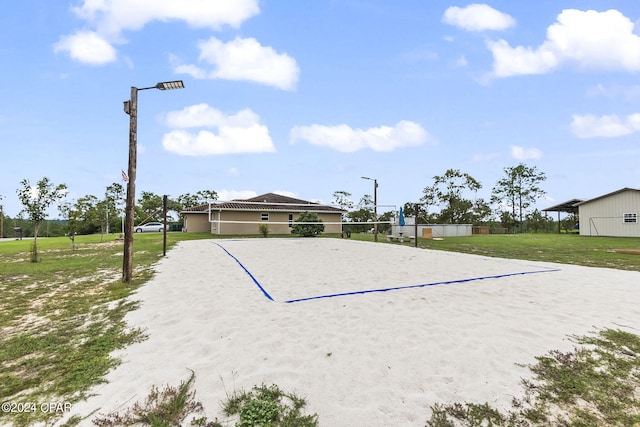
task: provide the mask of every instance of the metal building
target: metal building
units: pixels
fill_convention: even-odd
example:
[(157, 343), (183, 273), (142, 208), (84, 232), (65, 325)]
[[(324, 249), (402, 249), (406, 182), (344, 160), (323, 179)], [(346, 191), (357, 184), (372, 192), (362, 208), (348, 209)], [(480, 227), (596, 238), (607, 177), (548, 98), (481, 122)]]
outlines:
[(587, 236), (640, 237), (640, 189), (626, 188), (622, 189), (588, 200), (583, 201), (576, 204), (579, 210), (580, 226), (580, 235)]

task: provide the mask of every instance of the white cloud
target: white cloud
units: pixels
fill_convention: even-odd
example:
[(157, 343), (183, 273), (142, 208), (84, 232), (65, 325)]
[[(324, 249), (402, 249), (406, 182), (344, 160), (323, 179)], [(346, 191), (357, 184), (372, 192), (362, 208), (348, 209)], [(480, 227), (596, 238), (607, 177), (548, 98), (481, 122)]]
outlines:
[(195, 134), (186, 131), (174, 130), (164, 135), (162, 143), (166, 150), (180, 155), (191, 156), (221, 155), (228, 154), (272, 152), (276, 150), (265, 126), (255, 125), (248, 128), (220, 128), (218, 134), (211, 131), (202, 130)]
[(266, 126), (260, 124), (260, 117), (249, 109), (242, 110), (235, 114), (227, 115), (206, 104), (197, 104), (180, 110), (167, 113), (166, 121), (169, 126), (182, 129), (186, 128), (214, 128), (217, 132), (205, 129), (201, 129), (196, 134), (183, 130), (174, 130), (164, 135), (163, 140), (163, 146), (166, 150), (180, 155), (199, 156), (244, 153), (251, 153), (274, 152), (275, 148)]
[(559, 14), (556, 22), (547, 28), (547, 37), (543, 44), (536, 48), (520, 46), (511, 47), (506, 40), (488, 41), (487, 46), (492, 52), (494, 59), (493, 77), (504, 77), (525, 74), (541, 74), (551, 72), (563, 64), (568, 63), (576, 65), (580, 69), (592, 69), (640, 71), (640, 57), (637, 53), (640, 49), (640, 36), (634, 34), (634, 23), (615, 9), (599, 13), (593, 10), (583, 11), (568, 8)]
[(174, 111), (167, 113), (166, 120), (167, 125), (171, 127), (185, 128), (202, 127), (243, 127), (250, 126), (259, 122), (260, 118), (257, 114), (250, 109), (245, 109), (241, 110), (235, 114), (227, 115), (205, 103), (201, 103), (186, 107), (179, 111)]
[(255, 38), (237, 38), (225, 43), (212, 36), (209, 40), (199, 42), (200, 55), (199, 60), (213, 67), (212, 71), (193, 64), (180, 64), (174, 67), (175, 72), (188, 74), (195, 78), (202, 79), (206, 78), (211, 79), (246, 80), (273, 86), (283, 90), (291, 90), (295, 89), (300, 71), (295, 59), (284, 53), (278, 53), (272, 47), (262, 46)]
[(516, 20), (509, 15), (499, 11), (485, 4), (472, 4), (463, 8), (457, 7), (450, 7), (446, 10), (442, 20), (445, 23), (470, 31), (503, 30), (510, 28), (516, 24)]
[(631, 134), (640, 130), (640, 113), (636, 113), (622, 118), (616, 115), (610, 115), (596, 116), (591, 114), (583, 115), (573, 115), (573, 119), (571, 125), (571, 130), (574, 135), (579, 138), (590, 138), (601, 137), (610, 138), (623, 136)]
[(514, 159), (522, 161), (532, 159), (540, 159), (543, 155), (542, 151), (536, 148), (526, 148), (519, 146), (510, 146), (511, 154)]
[(139, 30), (148, 23), (154, 21), (166, 22), (171, 21), (183, 21), (194, 28), (209, 28), (218, 30), (227, 25), (237, 29), (246, 20), (256, 15), (260, 12), (258, 0), (213, 1), (207, 0), (181, 0), (177, 2), (173, 0), (84, 0), (80, 6), (71, 8), (73, 12), (79, 17), (94, 25), (102, 34), (117, 35), (126, 30)]
[[(207, 0), (118, 0), (82, 0), (80, 6), (70, 8), (78, 17), (86, 22), (87, 31), (79, 31), (72, 35), (63, 36), (54, 46), (55, 52), (67, 52), (72, 59), (84, 63), (99, 65), (115, 61), (116, 57), (114, 44), (126, 42), (121, 33), (125, 31), (139, 31), (147, 24), (154, 21), (166, 22), (173, 21), (182, 21), (195, 28), (209, 28), (218, 30), (228, 25), (237, 28), (246, 20), (260, 13), (258, 0), (211, 1)], [(91, 52), (96, 48), (98, 52)]]
[(535, 51), (530, 48), (519, 46), (513, 48), (503, 39), (498, 41), (488, 41), (487, 46), (492, 51), (494, 62), (493, 76), (500, 77), (507, 77), (515, 75), (534, 74), (541, 74), (549, 72), (558, 66), (559, 60), (556, 54), (552, 51), (541, 48)]
[(66, 52), (71, 58), (80, 62), (92, 65), (101, 65), (115, 61), (117, 56), (116, 51), (113, 46), (97, 33), (90, 31), (80, 31), (72, 35), (62, 37), (54, 46), (54, 52)]
[(423, 144), (431, 139), (429, 133), (418, 124), (408, 121), (400, 121), (394, 127), (384, 126), (366, 129), (353, 129), (347, 125), (329, 126), (318, 125), (304, 126), (295, 126), (290, 133), (290, 142), (294, 143), (300, 140), (315, 145), (328, 147), (341, 152), (353, 152), (367, 148), (376, 151), (388, 152), (402, 147), (417, 146)]
[(178, 65), (174, 66), (174, 72), (178, 74), (187, 74), (197, 79), (203, 79), (207, 78), (207, 72), (195, 65), (191, 64), (188, 65), (184, 64), (182, 65)]

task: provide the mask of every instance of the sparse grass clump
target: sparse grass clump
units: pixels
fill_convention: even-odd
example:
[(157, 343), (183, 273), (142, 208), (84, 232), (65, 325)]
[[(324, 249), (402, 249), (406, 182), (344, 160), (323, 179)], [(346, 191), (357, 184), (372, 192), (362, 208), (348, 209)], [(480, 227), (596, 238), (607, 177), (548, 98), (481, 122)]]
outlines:
[(640, 425), (640, 336), (619, 330), (606, 329), (593, 336), (571, 337), (580, 346), (569, 352), (551, 351), (546, 355), (537, 357), (537, 363), (529, 367), (534, 375), (533, 380), (523, 380), (524, 399), (513, 401), (513, 410), (503, 413), (487, 404), (471, 403), (437, 404), (432, 407), (432, 416), (427, 422), (427, 427), (483, 426), (508, 427), (568, 426), (581, 427), (610, 426), (624, 426), (635, 427)]
[(205, 417), (198, 417), (203, 411), (202, 404), (195, 400), (195, 391), (190, 389), (195, 378), (195, 374), (192, 370), (191, 377), (185, 382), (181, 382), (178, 387), (167, 386), (161, 390), (154, 385), (143, 403), (137, 402), (122, 414), (117, 412), (96, 418), (92, 422), (99, 427), (115, 427), (137, 425), (160, 427), (181, 427), (189, 415), (193, 415), (189, 425), (204, 427), (222, 427), (219, 423), (207, 421)]
[[(192, 372), (191, 377), (177, 387), (167, 386), (161, 390), (154, 386), (143, 404), (137, 402), (122, 414), (116, 412), (94, 419), (93, 423), (99, 427), (121, 427), (133, 425), (160, 427), (178, 427), (187, 425), (201, 427), (226, 427), (217, 420), (210, 421), (202, 415), (203, 407), (201, 403), (195, 400), (195, 391), (190, 390), (196, 375)], [(268, 386), (263, 385), (248, 392), (234, 392), (223, 405), (224, 415), (238, 419), (234, 427), (318, 427), (318, 415), (303, 415), (302, 410), (306, 405), (305, 400), (291, 393), (284, 392), (276, 385)], [(190, 415), (192, 417), (188, 424), (183, 424)]]

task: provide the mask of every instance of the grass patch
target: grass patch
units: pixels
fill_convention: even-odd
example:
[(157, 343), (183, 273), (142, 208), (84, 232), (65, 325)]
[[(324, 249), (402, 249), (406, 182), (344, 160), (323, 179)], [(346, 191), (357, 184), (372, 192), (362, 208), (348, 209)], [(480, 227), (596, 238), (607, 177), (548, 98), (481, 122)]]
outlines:
[[(135, 235), (134, 274), (131, 287), (121, 283), (122, 259), (122, 243), (107, 235), (102, 243), (99, 236), (76, 236), (76, 250), (72, 250), (71, 242), (67, 237), (38, 239), (40, 263), (30, 263), (31, 240), (0, 242), (0, 372), (0, 402), (35, 402), (37, 411), (31, 412), (0, 412), (0, 421), (19, 426), (27, 426), (39, 421), (51, 421), (61, 413), (40, 411), (39, 404), (50, 402), (72, 403), (85, 398), (90, 387), (102, 381), (106, 373), (120, 362), (109, 353), (144, 338), (144, 331), (128, 328), (123, 319), (126, 313), (138, 307), (136, 302), (125, 299), (153, 276), (153, 265), (162, 253), (162, 235)], [(179, 240), (201, 236), (170, 233), (168, 242), (169, 248)], [(201, 237), (211, 237), (206, 232)]]
[[(514, 234), (512, 235), (477, 235), (461, 237), (453, 237), (437, 240), (418, 238), (418, 246), (422, 248), (474, 254), (502, 258), (541, 261), (625, 270), (640, 271), (640, 255), (633, 253), (640, 248), (640, 238), (600, 237), (589, 237), (576, 235), (554, 234)], [(353, 233), (351, 238), (355, 240), (373, 241), (373, 235), (367, 234)], [(414, 246), (411, 242), (400, 243), (394, 242), (390, 243), (385, 241), (384, 236), (379, 236), (379, 241), (388, 244), (399, 244), (407, 246)]]
[(432, 416), (427, 422), (427, 427), (482, 426), (510, 427), (567, 426), (581, 427), (602, 426), (625, 426), (634, 427), (640, 424), (640, 336), (619, 330), (606, 329), (592, 336), (570, 337), (578, 346), (569, 352), (551, 351), (546, 355), (537, 357), (537, 363), (529, 367), (534, 376), (532, 380), (523, 380), (524, 399), (513, 401), (513, 411), (502, 412), (486, 403), (482, 404), (472, 403), (437, 404), (432, 407)]

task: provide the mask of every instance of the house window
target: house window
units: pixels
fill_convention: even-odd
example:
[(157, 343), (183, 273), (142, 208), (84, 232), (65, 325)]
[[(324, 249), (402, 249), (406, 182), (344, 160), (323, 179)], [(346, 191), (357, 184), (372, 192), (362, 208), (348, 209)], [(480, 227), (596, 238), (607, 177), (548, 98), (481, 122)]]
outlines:
[(623, 216), (623, 222), (626, 223), (636, 223), (638, 222), (637, 213), (624, 213)]
[(291, 228), (293, 224), (293, 214), (289, 214), (288, 217), (288, 223), (289, 221), (288, 227)]
[(261, 215), (261, 220), (264, 221), (269, 221), (269, 213), (264, 213), (264, 211)]

